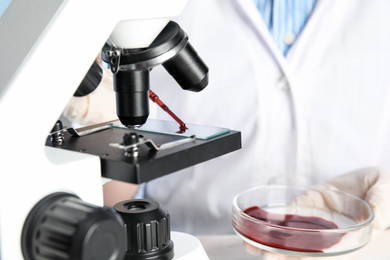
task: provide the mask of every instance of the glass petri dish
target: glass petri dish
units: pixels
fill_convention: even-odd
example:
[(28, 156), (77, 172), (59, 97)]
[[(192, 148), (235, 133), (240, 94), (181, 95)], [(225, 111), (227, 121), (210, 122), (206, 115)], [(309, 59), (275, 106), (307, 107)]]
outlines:
[(372, 233), (372, 224), (374, 216), (373, 210), (366, 202), (355, 196), (339, 191), (330, 189), (277, 185), (265, 185), (248, 190), (234, 196), (232, 212), (232, 221), (235, 232), (246, 242), (258, 248), (272, 252), (301, 257), (326, 256), (340, 255), (354, 251), (366, 245), (370, 240)]

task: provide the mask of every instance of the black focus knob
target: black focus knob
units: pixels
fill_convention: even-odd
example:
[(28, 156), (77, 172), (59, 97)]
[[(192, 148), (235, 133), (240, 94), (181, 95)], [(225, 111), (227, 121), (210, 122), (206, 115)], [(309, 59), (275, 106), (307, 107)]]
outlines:
[(139, 138), (137, 134), (138, 133), (132, 132), (128, 133), (123, 136), (123, 144), (126, 145), (130, 145), (137, 144), (139, 142)]
[(160, 204), (155, 201), (146, 199), (134, 199), (118, 203), (113, 207), (121, 216), (126, 225), (127, 239), (127, 243), (126, 260), (171, 260), (174, 256), (173, 243), (170, 239), (170, 218), (168, 212), (160, 206)]
[(24, 225), (22, 235), (22, 251), (25, 260), (45, 260), (49, 259), (68, 260), (85, 260), (89, 259), (100, 260), (109, 260), (123, 259), (125, 253), (126, 243), (125, 233), (122, 220), (113, 210), (108, 209), (85, 203), (77, 197), (70, 193), (54, 193), (44, 198), (32, 209), (27, 218)]

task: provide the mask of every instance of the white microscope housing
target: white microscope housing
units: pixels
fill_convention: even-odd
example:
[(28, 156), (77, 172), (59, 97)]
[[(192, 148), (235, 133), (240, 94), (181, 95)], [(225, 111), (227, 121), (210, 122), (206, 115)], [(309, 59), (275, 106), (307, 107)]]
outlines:
[(103, 46), (107, 41), (112, 45), (122, 48), (145, 48), (151, 43), (172, 17), (179, 15), (186, 4), (185, 0), (46, 0), (39, 1), (14, 0), (0, 19), (0, 59), (2, 63), (0, 74), (0, 136), (1, 179), (0, 186), (0, 259), (23, 259), (21, 247), (21, 234), (26, 218), (35, 204), (47, 195), (58, 192), (64, 192), (75, 195), (87, 203), (102, 207), (103, 201), (100, 162), (98, 156), (49, 147), (44, 145), (50, 131)]

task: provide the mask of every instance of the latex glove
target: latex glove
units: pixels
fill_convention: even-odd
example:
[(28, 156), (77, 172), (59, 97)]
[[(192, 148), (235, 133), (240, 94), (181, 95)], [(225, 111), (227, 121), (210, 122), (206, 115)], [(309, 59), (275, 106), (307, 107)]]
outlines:
[[(113, 120), (117, 119), (116, 110), (116, 106), (115, 93), (113, 89), (113, 76), (111, 71), (101, 66), (103, 70), (103, 77), (100, 84), (93, 92), (86, 96), (80, 97), (72, 97), (64, 111), (63, 115), (72, 122), (75, 122), (82, 125), (89, 125)], [(100, 59), (95, 60), (100, 64)]]
[[(351, 194), (365, 200), (372, 208), (375, 214), (374, 223), (373, 221), (375, 231), (382, 231), (390, 226), (390, 171), (382, 168), (364, 168), (333, 179), (329, 181), (318, 184), (317, 187), (327, 189), (331, 188)], [(337, 210), (340, 205), (331, 205), (333, 209)]]
[[(390, 171), (382, 168), (376, 168), (365, 168), (340, 176), (329, 181), (323, 182), (317, 185), (317, 188), (334, 189), (349, 193), (364, 200), (373, 208), (375, 215), (373, 223), (374, 230), (373, 233), (373, 237), (390, 226)], [(294, 203), (307, 206), (314, 205), (318, 208), (331, 208), (337, 211), (337, 207), (342, 207), (342, 203), (333, 203), (331, 206), (328, 201), (326, 192), (322, 194), (314, 193), (314, 196), (304, 196), (298, 197)], [(245, 247), (249, 253), (254, 254), (261, 255), (263, 259), (269, 260), (278, 259), (283, 259), (292, 260), (299, 259), (306, 260), (319, 258), (300, 258), (268, 252), (266, 251), (260, 250), (250, 245), (246, 244)], [(353, 257), (358, 251), (353, 253), (332, 257), (325, 258), (330, 260), (353, 259)]]

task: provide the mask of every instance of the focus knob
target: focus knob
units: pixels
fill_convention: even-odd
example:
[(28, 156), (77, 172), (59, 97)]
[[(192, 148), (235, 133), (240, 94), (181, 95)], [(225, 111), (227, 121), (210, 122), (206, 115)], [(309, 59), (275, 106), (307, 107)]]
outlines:
[(42, 260), (46, 259), (73, 260), (85, 260), (89, 259), (100, 260), (109, 260), (123, 259), (125, 252), (126, 239), (122, 221), (118, 215), (111, 210), (85, 203), (77, 197), (71, 194), (65, 193), (53, 193), (43, 199), (32, 209), (25, 222), (22, 234), (22, 249), (23, 255), (26, 260)]
[(118, 203), (113, 207), (121, 216), (125, 223), (127, 235), (127, 243), (126, 260), (169, 260), (174, 257), (173, 244), (170, 238), (170, 221), (169, 214), (156, 201), (145, 199), (134, 199)]

